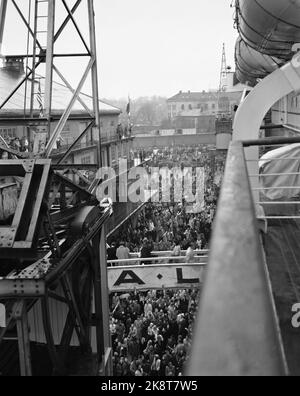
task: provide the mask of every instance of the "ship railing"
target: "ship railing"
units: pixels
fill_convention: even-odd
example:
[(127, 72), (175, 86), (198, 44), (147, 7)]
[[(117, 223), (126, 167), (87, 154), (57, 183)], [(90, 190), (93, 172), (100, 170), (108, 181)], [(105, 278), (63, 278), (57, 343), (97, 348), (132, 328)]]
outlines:
[(272, 221), (289, 221), (293, 220), (300, 221), (300, 174), (299, 170), (300, 158), (300, 147), (293, 150), (293, 154), (281, 155), (275, 155), (264, 161), (261, 155), (271, 150), (277, 149), (288, 145), (300, 143), (300, 136), (294, 137), (278, 137), (262, 139), (254, 141), (246, 141), (242, 143), (245, 148), (258, 147), (259, 151), (260, 163), (263, 166), (263, 162), (268, 163), (267, 170), (262, 171), (256, 159), (247, 159), (247, 164), (248, 168), (254, 170), (249, 172), (249, 176), (252, 190), (256, 206), (261, 208), (258, 215), (258, 219), (265, 222)]
[[(151, 264), (155, 265), (156, 264), (178, 264), (183, 265), (186, 261), (186, 251), (181, 251), (181, 256), (172, 256), (172, 251), (165, 251), (163, 252), (153, 252), (151, 257), (143, 258), (139, 257), (139, 253), (131, 253), (130, 258), (126, 259), (116, 260), (111, 260), (107, 261), (108, 266), (112, 267), (117, 266), (130, 266), (143, 265), (143, 263)], [(189, 263), (197, 263), (206, 265), (208, 260), (208, 250), (199, 250), (194, 252), (194, 256), (189, 261)]]
[(201, 296), (199, 310), (193, 333), (193, 340), (191, 352), (186, 371), (186, 375), (207, 376), (278, 376), (287, 375), (288, 371), (274, 301), (272, 296), (271, 285), (261, 239), (259, 224), (257, 220), (254, 201), (249, 179), (243, 144), (239, 142), (233, 142), (229, 149), (224, 178), (217, 210), (210, 250), (208, 265)]

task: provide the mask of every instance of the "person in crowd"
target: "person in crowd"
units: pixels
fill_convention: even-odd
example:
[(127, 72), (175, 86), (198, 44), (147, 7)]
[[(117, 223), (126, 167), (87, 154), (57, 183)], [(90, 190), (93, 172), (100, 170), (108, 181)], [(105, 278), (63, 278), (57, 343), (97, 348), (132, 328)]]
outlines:
[[(124, 241), (121, 241), (120, 245), (116, 251), (116, 255), (118, 260), (128, 260), (130, 257), (130, 251), (128, 247), (126, 246)], [(119, 266), (126, 265), (126, 262), (124, 262), (120, 261)]]
[(195, 255), (194, 246), (196, 245), (192, 244), (189, 244), (188, 248), (186, 252), (186, 257), (185, 261), (187, 264), (190, 263), (195, 263)]
[[(152, 251), (153, 247), (151, 242), (146, 238), (144, 238), (143, 243), (142, 250), (141, 248), (140, 256), (142, 259), (147, 258), (151, 258), (152, 256)], [(146, 265), (151, 264), (151, 261), (149, 260), (143, 260), (145, 261), (141, 261), (142, 266), (143, 265)]]
[(3, 160), (8, 160), (9, 159), (9, 155), (7, 151), (2, 151), (1, 158)]
[[(116, 242), (113, 241), (110, 246), (107, 250), (107, 259), (110, 261), (116, 260), (118, 259), (117, 255), (117, 251)], [(115, 264), (111, 265), (114, 266), (115, 266)]]
[[(175, 243), (175, 245), (172, 252), (172, 257), (176, 257), (177, 258), (181, 256), (181, 247), (179, 242), (178, 239)], [(174, 260), (174, 263), (178, 262), (176, 261), (178, 260)]]
[(28, 154), (29, 150), (29, 142), (27, 138), (28, 137), (23, 136), (20, 142), (20, 151), (23, 152), (27, 152)]
[(20, 151), (21, 147), (21, 143), (19, 138), (15, 138), (12, 142), (11, 145), (14, 150)]
[(197, 237), (196, 245), (197, 249), (198, 250), (202, 250), (203, 242), (203, 236), (202, 234), (198, 234)]

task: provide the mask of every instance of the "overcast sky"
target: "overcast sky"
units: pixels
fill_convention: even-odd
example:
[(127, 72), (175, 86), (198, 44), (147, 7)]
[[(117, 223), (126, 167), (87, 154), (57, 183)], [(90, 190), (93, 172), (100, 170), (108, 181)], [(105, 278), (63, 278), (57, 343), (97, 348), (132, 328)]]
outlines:
[[(233, 27), (233, 17), (234, 9), (230, 8), (231, 0), (94, 0), (96, 17), (100, 90), (100, 97), (110, 98), (131, 97), (159, 95), (172, 96), (180, 90), (197, 91), (218, 88), (222, 50), (223, 41), (226, 45), (227, 60), (229, 65), (234, 66), (234, 48), (237, 32)], [(26, 53), (26, 31), (22, 30), (22, 24), (11, 4), (8, 10), (8, 16), (5, 32), (5, 53)], [(57, 43), (56, 51), (69, 51), (80, 52), (74, 28), (70, 22), (67, 30)], [(57, 61), (71, 83), (75, 84), (85, 66), (82, 59), (76, 60), (72, 59), (69, 63), (61, 60)], [(84, 33), (87, 29), (84, 0), (75, 15)], [(16, 0), (20, 7), (28, 8), (29, 0)], [(59, 8), (57, 25), (65, 16), (65, 10)], [(75, 0), (68, 0), (71, 7)]]
[(238, 33), (233, 27), (233, 15), (234, 9), (230, 7), (232, 0), (102, 0), (96, 0), (95, 5), (97, 17), (97, 32), (99, 48), (99, 67), (101, 83), (101, 96), (115, 97), (126, 96), (128, 91), (132, 97), (143, 95), (163, 95), (170, 96), (181, 90), (189, 90), (194, 91), (218, 87), (223, 41), (226, 45), (228, 64), (234, 66), (234, 44)]

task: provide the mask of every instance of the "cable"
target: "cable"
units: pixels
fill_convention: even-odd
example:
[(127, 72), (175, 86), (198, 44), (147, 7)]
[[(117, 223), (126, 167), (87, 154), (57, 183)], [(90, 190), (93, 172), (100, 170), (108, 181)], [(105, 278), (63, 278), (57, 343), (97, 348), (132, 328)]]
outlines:
[[(27, 73), (29, 62), (29, 51), (30, 37), (30, 33), (28, 28), (27, 35), (27, 49), (26, 56), (27, 54), (26, 60), (26, 64), (25, 69), (26, 73)], [(27, 95), (28, 83), (28, 79), (26, 79), (25, 84), (24, 106), (24, 118), (26, 118), (26, 113)], [(29, 4), (28, 11), (28, 24), (30, 25), (31, 20), (31, 16), (32, 0), (28, 0), (28, 6)]]

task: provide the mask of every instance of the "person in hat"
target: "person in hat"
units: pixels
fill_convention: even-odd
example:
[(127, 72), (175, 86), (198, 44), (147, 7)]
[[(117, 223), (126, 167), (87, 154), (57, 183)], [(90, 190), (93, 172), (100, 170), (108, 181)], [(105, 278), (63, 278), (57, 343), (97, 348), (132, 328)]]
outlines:
[[(143, 245), (141, 251), (141, 258), (151, 258), (152, 256), (152, 247), (147, 238), (144, 238), (143, 243)], [(147, 260), (141, 262), (141, 265), (147, 265), (151, 264), (151, 261)]]

